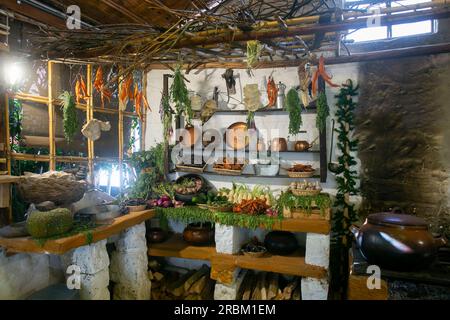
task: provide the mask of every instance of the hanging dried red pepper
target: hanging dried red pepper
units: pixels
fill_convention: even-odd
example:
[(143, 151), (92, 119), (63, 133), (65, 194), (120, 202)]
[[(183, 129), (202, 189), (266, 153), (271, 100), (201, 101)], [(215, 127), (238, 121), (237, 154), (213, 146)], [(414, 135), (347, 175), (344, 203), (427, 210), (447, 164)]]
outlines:
[(320, 75), (326, 83), (333, 87), (338, 87), (340, 86), (331, 82), (332, 77), (327, 74), (325, 70), (325, 60), (323, 56), (323, 54), (319, 59), (319, 64), (316, 71), (315, 72), (312, 79), (312, 92), (313, 96), (316, 96), (318, 85), (318, 79)]

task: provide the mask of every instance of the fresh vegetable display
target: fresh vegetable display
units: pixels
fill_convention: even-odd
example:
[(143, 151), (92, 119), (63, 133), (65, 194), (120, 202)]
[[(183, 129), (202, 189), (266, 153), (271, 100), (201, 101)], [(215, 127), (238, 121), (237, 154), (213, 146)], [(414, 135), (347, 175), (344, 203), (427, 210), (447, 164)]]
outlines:
[(219, 190), (219, 195), (227, 197), (228, 201), (234, 204), (240, 204), (244, 200), (262, 200), (270, 208), (275, 202), (275, 198), (273, 194), (268, 186), (264, 186), (258, 185), (251, 189), (247, 186), (243, 184), (239, 184), (233, 183), (232, 189), (228, 189), (224, 188)]
[(203, 182), (200, 178), (192, 177), (188, 177), (190, 178), (183, 179), (178, 183), (173, 186), (174, 189), (176, 193), (185, 195), (190, 194), (194, 194), (198, 193), (202, 190), (203, 186)]
[(309, 182), (305, 180), (302, 182), (292, 182), (290, 185), (290, 190), (322, 190), (318, 181), (314, 182)]
[(233, 212), (235, 213), (252, 215), (256, 215), (265, 214), (267, 209), (269, 209), (269, 205), (267, 205), (265, 199), (256, 199), (254, 200), (243, 200), (238, 204), (236, 204), (233, 208)]
[(163, 195), (158, 199), (152, 200), (147, 203), (152, 207), (168, 208), (173, 207), (179, 208), (177, 207), (181, 207), (185, 204), (181, 201), (173, 201), (169, 196), (165, 195)]
[(287, 170), (290, 172), (314, 172), (315, 170), (311, 165), (295, 164), (289, 169)]

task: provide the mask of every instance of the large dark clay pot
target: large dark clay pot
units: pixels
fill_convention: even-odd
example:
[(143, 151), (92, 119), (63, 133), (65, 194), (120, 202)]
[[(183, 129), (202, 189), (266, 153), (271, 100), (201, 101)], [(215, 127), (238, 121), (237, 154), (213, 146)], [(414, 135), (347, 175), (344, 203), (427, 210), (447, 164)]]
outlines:
[(183, 239), (187, 242), (193, 245), (206, 245), (212, 243), (214, 240), (214, 230), (211, 223), (195, 223), (187, 225), (183, 232)]
[(146, 233), (147, 239), (150, 243), (160, 243), (164, 242), (167, 238), (168, 235), (167, 232), (160, 228), (149, 228)]
[(264, 241), (265, 246), (270, 253), (278, 255), (289, 255), (293, 253), (298, 249), (298, 245), (297, 240), (294, 234), (289, 232), (281, 231), (274, 231), (267, 234)]
[(412, 215), (389, 213), (377, 213), (369, 215), (362, 227), (358, 229), (353, 225), (351, 229), (355, 236), (357, 244), (365, 258), (372, 264), (389, 269), (405, 271), (424, 268), (428, 266), (436, 259), (438, 248), (446, 244), (445, 238), (434, 238), (432, 234), (428, 231), (428, 224), (422, 219)]

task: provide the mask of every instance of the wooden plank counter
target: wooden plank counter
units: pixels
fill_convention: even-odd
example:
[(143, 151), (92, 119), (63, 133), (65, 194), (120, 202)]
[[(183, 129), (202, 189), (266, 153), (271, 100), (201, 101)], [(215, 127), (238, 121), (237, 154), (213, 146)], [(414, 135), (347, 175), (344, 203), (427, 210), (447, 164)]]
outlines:
[(233, 279), (233, 273), (236, 268), (248, 269), (286, 274), (305, 277), (322, 278), (327, 278), (327, 269), (312, 265), (306, 264), (304, 256), (297, 254), (287, 256), (267, 255), (266, 257), (256, 258), (240, 255), (223, 254), (217, 253), (214, 246), (194, 246), (190, 245), (183, 240), (181, 235), (176, 234), (171, 236), (171, 238), (164, 242), (159, 244), (149, 244), (149, 256), (168, 257), (175, 257), (187, 259), (207, 260), (211, 262), (211, 279), (219, 280), (223, 283), (231, 283)]
[[(58, 254), (63, 254), (75, 248), (86, 245), (86, 234), (80, 233), (75, 235), (63, 238), (52, 240), (47, 240), (42, 246), (34, 239), (30, 237), (14, 238), (4, 238), (0, 237), (0, 247), (4, 247), (8, 252), (25, 253), (37, 253)], [(155, 214), (154, 210), (148, 210), (140, 212), (135, 212), (115, 218), (111, 224), (103, 225), (91, 230), (92, 238), (92, 242), (97, 242), (107, 238), (133, 226), (141, 223), (149, 219), (153, 218)]]

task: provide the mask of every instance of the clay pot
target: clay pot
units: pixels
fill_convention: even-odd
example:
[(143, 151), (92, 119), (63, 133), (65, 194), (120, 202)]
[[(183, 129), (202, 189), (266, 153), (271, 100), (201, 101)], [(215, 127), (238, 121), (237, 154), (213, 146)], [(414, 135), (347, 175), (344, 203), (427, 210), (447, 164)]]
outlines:
[(294, 150), (298, 152), (301, 152), (309, 150), (312, 146), (312, 144), (309, 144), (307, 141), (301, 140), (296, 142), (294, 146)]
[(385, 268), (394, 270), (405, 271), (427, 267), (436, 259), (438, 248), (446, 244), (445, 238), (436, 238), (429, 232), (427, 223), (423, 219), (411, 215), (391, 213), (377, 213), (369, 215), (361, 228), (352, 226), (351, 231), (355, 234), (356, 242), (365, 258), (372, 264), (378, 265)]
[(206, 245), (212, 243), (214, 240), (214, 230), (211, 223), (195, 223), (187, 225), (183, 232), (183, 239), (187, 242), (193, 245)]
[(271, 151), (278, 152), (282, 152), (287, 151), (288, 147), (287, 146), (287, 142), (285, 138), (276, 138), (272, 140), (271, 149)]
[(298, 249), (298, 245), (297, 240), (294, 234), (290, 232), (280, 231), (274, 231), (267, 234), (264, 241), (265, 246), (270, 253), (278, 255), (290, 255)]
[(167, 232), (160, 228), (149, 228), (146, 233), (147, 239), (150, 243), (159, 243), (164, 242), (167, 238)]

